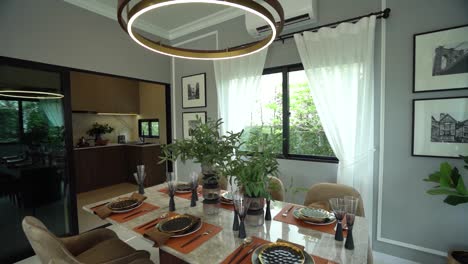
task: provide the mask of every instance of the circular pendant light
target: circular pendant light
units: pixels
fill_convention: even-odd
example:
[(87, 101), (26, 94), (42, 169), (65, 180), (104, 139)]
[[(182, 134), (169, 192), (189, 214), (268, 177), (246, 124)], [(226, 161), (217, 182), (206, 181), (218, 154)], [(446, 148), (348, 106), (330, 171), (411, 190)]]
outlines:
[[(174, 57), (180, 58), (202, 60), (217, 60), (235, 58), (246, 56), (260, 51), (268, 47), (282, 31), (284, 23), (284, 12), (278, 0), (263, 0), (279, 15), (280, 21), (276, 23), (273, 14), (266, 8), (260, 4), (252, 0), (140, 0), (130, 8), (129, 3), (132, 0), (119, 0), (118, 4), (117, 15), (119, 23), (123, 30), (138, 44), (154, 52)], [(138, 34), (133, 28), (135, 21), (141, 16), (149, 11), (168, 6), (189, 3), (199, 3), (221, 5), (241, 9), (260, 18), (265, 21), (271, 30), (270, 34), (261, 40), (235, 47), (217, 50), (200, 50), (179, 48), (157, 42)], [(126, 12), (126, 18), (123, 17)]]
[(0, 90), (0, 97), (18, 98), (21, 99), (34, 99), (38, 100), (53, 99), (60, 99), (64, 97), (64, 95), (58, 93), (46, 92), (27, 90)]

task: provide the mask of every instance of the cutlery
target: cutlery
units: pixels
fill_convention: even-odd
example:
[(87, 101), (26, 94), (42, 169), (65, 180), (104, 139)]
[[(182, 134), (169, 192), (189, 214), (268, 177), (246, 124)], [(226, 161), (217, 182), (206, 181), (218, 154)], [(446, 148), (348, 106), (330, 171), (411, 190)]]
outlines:
[(243, 255), (242, 256), (236, 263), (237, 264), (239, 264), (248, 256), (255, 250), (263, 244), (260, 243), (256, 243), (258, 244), (253, 245), (249, 251)]
[(193, 242), (200, 238), (200, 237), (205, 236), (211, 233), (214, 230), (210, 229), (212, 230), (209, 230), (203, 233), (196, 236), (188, 241), (182, 245), (181, 244), (181, 248), (183, 248)]
[(163, 214), (155, 219), (154, 219), (151, 221), (139, 226), (138, 229), (143, 228), (143, 226), (145, 230), (156, 225), (159, 221), (167, 217), (168, 215), (169, 214), (165, 213)]
[(288, 214), (290, 210), (294, 208), (293, 204), (292, 206), (287, 209), (282, 215), (283, 217), (287, 217)]
[(135, 215), (137, 215), (144, 212), (151, 211), (150, 209), (141, 209), (143, 210), (139, 210), (135, 212), (124, 217), (123, 218), (124, 220), (129, 218)]
[(228, 264), (232, 263), (240, 252), (247, 246), (253, 242), (252, 238), (250, 237), (248, 237), (244, 239), (242, 244), (233, 254), (233, 255), (228, 262)]

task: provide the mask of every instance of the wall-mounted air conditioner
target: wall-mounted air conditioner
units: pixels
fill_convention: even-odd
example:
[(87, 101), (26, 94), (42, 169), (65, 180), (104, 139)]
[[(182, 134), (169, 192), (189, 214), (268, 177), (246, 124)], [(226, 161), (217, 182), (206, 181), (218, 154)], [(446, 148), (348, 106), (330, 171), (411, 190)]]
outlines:
[[(300, 27), (312, 24), (318, 22), (317, 15), (317, 0), (279, 0), (283, 8), (285, 15), (285, 22), (283, 32), (290, 32), (294, 29)], [(270, 33), (270, 30), (266, 23), (261, 19), (255, 16), (251, 15), (246, 15), (245, 18), (246, 27), (250, 35), (257, 37), (261, 37), (265, 35)], [(263, 5), (270, 10), (269, 5), (265, 4)], [(278, 21), (279, 17), (275, 16), (275, 20)], [(256, 1), (260, 3), (264, 1)], [(274, 14), (276, 12), (271, 12)]]

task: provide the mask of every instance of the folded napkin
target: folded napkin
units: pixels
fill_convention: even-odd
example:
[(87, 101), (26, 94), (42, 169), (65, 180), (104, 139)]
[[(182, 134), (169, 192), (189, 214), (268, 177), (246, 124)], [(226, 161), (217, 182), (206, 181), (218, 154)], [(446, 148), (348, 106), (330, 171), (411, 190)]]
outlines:
[(320, 202), (315, 202), (311, 204), (308, 205), (308, 207), (310, 207), (322, 209), (329, 211), (331, 211), (331, 209), (329, 203), (325, 201), (318, 201)]
[[(170, 233), (159, 231), (158, 228), (152, 228), (144, 233), (143, 236), (155, 242), (154, 247), (159, 247), (163, 245), (172, 237), (170, 236), (184, 234), (186, 231), (179, 233), (173, 234), (175, 233)], [(192, 224), (188, 229), (189, 230), (194, 226), (198, 224), (201, 220), (201, 218), (192, 215), (186, 214), (185, 215), (192, 217), (194, 220)]]
[[(104, 219), (111, 215), (113, 213), (111, 209), (108, 208), (107, 204), (94, 209), (94, 213), (100, 217), (102, 219)], [(147, 197), (142, 195), (138, 193), (134, 193), (128, 198), (135, 199), (139, 202), (137, 203), (142, 203)], [(119, 198), (121, 199), (125, 198), (126, 200), (127, 198), (128, 197), (123, 197), (123, 198)]]

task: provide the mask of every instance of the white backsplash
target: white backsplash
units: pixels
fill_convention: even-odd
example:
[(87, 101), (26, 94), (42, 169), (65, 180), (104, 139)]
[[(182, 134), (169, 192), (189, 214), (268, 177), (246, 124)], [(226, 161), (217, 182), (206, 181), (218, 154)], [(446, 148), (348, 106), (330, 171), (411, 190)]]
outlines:
[[(108, 125), (115, 129), (112, 133), (103, 135), (103, 138), (110, 140), (110, 143), (117, 143), (117, 139), (118, 135), (125, 135), (127, 141), (138, 141), (138, 128), (137, 116), (122, 116), (116, 115), (114, 116), (90, 114), (73, 113), (72, 117), (73, 135), (73, 143), (76, 145), (80, 137), (91, 138), (86, 133), (92, 126), (96, 122), (100, 124), (110, 124)], [(90, 141), (90, 145), (94, 142)]]

